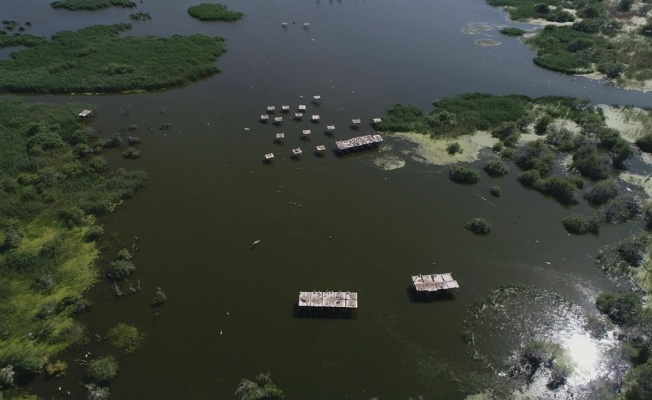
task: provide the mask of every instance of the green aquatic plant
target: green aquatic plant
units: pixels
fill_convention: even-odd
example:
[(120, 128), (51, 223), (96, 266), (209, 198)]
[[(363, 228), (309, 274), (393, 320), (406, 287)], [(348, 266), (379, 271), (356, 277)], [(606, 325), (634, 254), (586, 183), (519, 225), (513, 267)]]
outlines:
[(258, 374), (254, 380), (242, 379), (239, 384), (234, 395), (240, 400), (281, 400), (285, 398), (283, 391), (274, 384), (271, 378), (271, 374), (268, 372)]
[(119, 370), (119, 366), (117, 360), (113, 356), (109, 355), (95, 359), (88, 363), (87, 370), (89, 378), (96, 383), (108, 383), (116, 376)]
[(466, 229), (477, 235), (488, 235), (491, 231), (491, 222), (484, 218), (474, 218), (467, 222), (464, 226)]
[(243, 13), (230, 10), (224, 5), (217, 3), (203, 3), (199, 5), (189, 7), (187, 11), (189, 15), (203, 21), (218, 21), (235, 22), (245, 17)]
[[(183, 36), (177, 35), (165, 38), (147, 37), (120, 37), (119, 34), (131, 28), (128, 23), (108, 26), (94, 26), (75, 31), (65, 31), (57, 33), (48, 41), (27, 35), (30, 39), (10, 40), (12, 46), (29, 44), (29, 48), (15, 53), (11, 60), (0, 60), (0, 91), (19, 93), (60, 93), (117, 92), (160, 89), (188, 84), (220, 72), (214, 62), (227, 50), (223, 38), (200, 35)], [(6, 37), (0, 37), (0, 46), (7, 46), (3, 42)]]

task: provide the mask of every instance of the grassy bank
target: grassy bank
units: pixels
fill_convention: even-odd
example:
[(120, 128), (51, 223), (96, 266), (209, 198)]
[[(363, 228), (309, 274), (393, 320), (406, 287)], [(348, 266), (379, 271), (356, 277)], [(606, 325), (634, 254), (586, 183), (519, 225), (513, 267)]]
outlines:
[(223, 38), (200, 35), (163, 37), (118, 37), (120, 33), (130, 29), (129, 23), (109, 26), (94, 26), (77, 31), (65, 31), (57, 33), (48, 42), (34, 37), (26, 38), (20, 37), (0, 40), (0, 45), (7, 46), (26, 45), (28, 39), (30, 48), (14, 53), (11, 60), (0, 60), (0, 91), (19, 93), (99, 93), (162, 89), (187, 84), (217, 73), (216, 60), (227, 50)]
[(137, 190), (145, 185), (146, 175), (141, 171), (111, 170), (101, 154), (104, 148), (117, 145), (116, 141), (96, 138), (94, 132), (76, 116), (82, 108), (78, 105), (60, 106), (27, 103), (0, 96), (0, 316), (0, 371), (10, 365), (16, 375), (7, 381), (0, 382), (3, 390), (24, 381), (54, 361), (53, 357), (60, 351), (86, 343), (85, 327), (74, 321), (74, 315), (87, 309), (91, 304), (82, 296), (100, 276), (94, 264), (98, 251), (94, 241), (102, 235), (102, 230), (93, 224), (96, 216), (109, 213), (121, 201), (134, 195)]
[(136, 7), (135, 3), (129, 0), (58, 0), (60, 1), (55, 1), (50, 5), (54, 8), (61, 8), (74, 11), (79, 10), (95, 10), (108, 8), (113, 6), (114, 7), (131, 8)]
[(189, 15), (203, 21), (216, 21), (235, 22), (245, 17), (243, 13), (230, 10), (225, 6), (217, 3), (203, 3), (199, 5), (189, 7), (187, 11)]
[[(512, 20), (525, 20), (546, 26), (533, 35), (527, 35), (525, 43), (533, 48), (538, 52), (533, 62), (544, 68), (567, 74), (588, 74), (597, 72), (601, 77), (612, 80), (620, 86), (652, 91), (652, 28), (652, 20), (648, 17), (652, 6), (649, 2), (623, 0), (613, 1), (590, 1), (580, 0), (537, 2), (529, 0), (487, 0), (490, 5), (505, 7)], [(507, 33), (514, 33), (516, 30), (503, 30)]]

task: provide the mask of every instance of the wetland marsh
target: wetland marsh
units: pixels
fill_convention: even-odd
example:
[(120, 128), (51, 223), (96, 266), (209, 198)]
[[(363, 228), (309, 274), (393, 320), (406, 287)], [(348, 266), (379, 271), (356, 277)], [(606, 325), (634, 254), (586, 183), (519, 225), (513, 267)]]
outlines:
[[(63, 30), (75, 31), (96, 24), (126, 23), (135, 10), (150, 13), (151, 21), (132, 21), (132, 28), (119, 36), (205, 35), (225, 38), (230, 50), (218, 59), (221, 73), (190, 84), (159, 92), (84, 96), (58, 95), (20, 96), (28, 102), (91, 103), (98, 112), (93, 124), (101, 138), (120, 131), (142, 138), (140, 159), (127, 161), (117, 152), (104, 154), (109, 164), (148, 171), (147, 187), (99, 222), (107, 234), (101, 262), (106, 268), (120, 248), (136, 245), (134, 276), (143, 284), (133, 295), (123, 282), (121, 297), (104, 281), (87, 293), (94, 307), (78, 317), (94, 339), (123, 321), (145, 332), (144, 344), (130, 355), (118, 354), (105, 340), (59, 356), (70, 365), (66, 377), (36, 376), (29, 389), (47, 398), (69, 398), (57, 390), (71, 391), (72, 398), (87, 398), (80, 383), (87, 351), (94, 357), (116, 356), (121, 370), (110, 384), (111, 398), (232, 398), (240, 380), (268, 371), (288, 399), (350, 399), (391, 398), (458, 399), (493, 388), (510, 369), (499, 363), (516, 354), (512, 344), (559, 338), (561, 344), (585, 342), (583, 326), (566, 324), (578, 315), (599, 315), (594, 305), (599, 292), (622, 290), (595, 265), (597, 250), (645, 228), (643, 221), (602, 226), (598, 235), (568, 235), (560, 220), (573, 212), (589, 214), (594, 209), (584, 201), (574, 206), (565, 206), (523, 187), (516, 179), (518, 168), (510, 162), (507, 176), (492, 177), (483, 172), (476, 185), (459, 185), (448, 180), (449, 167), (428, 161), (430, 153), (445, 153), (445, 146), (433, 150), (404, 136), (386, 135), (382, 148), (339, 158), (329, 151), (317, 158), (308, 150), (300, 160), (290, 160), (290, 149), (300, 146), (307, 149), (373, 131), (369, 122), (396, 103), (413, 104), (428, 113), (433, 101), (465, 93), (573, 96), (596, 103), (652, 107), (650, 94), (619, 89), (603, 82), (545, 71), (532, 63), (533, 52), (498, 32), (507, 23), (505, 13), (478, 0), (447, 2), (274, 1), (223, 3), (247, 16), (235, 23), (203, 22), (190, 18), (186, 9), (200, 2), (169, 0), (139, 3), (136, 9), (111, 8), (93, 12), (52, 9), (46, 1), (12, 1), (3, 11), (5, 20), (32, 21), (27, 33), (46, 37)], [(299, 290), (351, 290), (360, 293), (359, 308), (353, 318), (295, 318), (294, 308)], [(471, 307), (505, 284), (533, 286), (531, 290), (508, 292), (512, 311), (497, 323), (504, 329), (516, 329), (510, 344), (489, 323), (480, 324), (475, 348), (463, 340)], [(453, 301), (413, 302), (408, 289), (411, 274), (451, 271), (462, 287)], [(285, 121), (279, 128), (257, 122), (268, 106), (309, 104), (313, 95), (321, 95), (321, 105), (309, 107), (309, 114), (321, 114), (321, 124)], [(455, 155), (480, 171), (496, 140), (488, 134), (461, 143), (463, 152)], [(491, 220), (491, 235), (477, 236), (464, 229), (464, 223), (477, 216)], [(594, 388), (578, 379), (565, 395), (589, 399)], [(630, 173), (649, 176), (649, 166), (636, 156), (630, 163)], [(162, 287), (168, 301), (152, 309), (152, 297)], [(302, 128), (315, 130), (309, 143), (299, 138)], [(362, 118), (360, 134), (350, 129), (351, 118)], [(326, 124), (336, 125), (335, 138), (322, 135)], [(275, 163), (262, 164), (263, 153), (275, 152)], [(286, 132), (285, 144), (272, 143), (276, 132)], [(476, 45), (482, 39), (501, 41), (497, 47)], [(489, 188), (500, 185), (501, 197), (490, 197)], [(532, 324), (515, 324), (525, 312)], [(467, 26), (480, 23), (489, 29), (469, 30)]]

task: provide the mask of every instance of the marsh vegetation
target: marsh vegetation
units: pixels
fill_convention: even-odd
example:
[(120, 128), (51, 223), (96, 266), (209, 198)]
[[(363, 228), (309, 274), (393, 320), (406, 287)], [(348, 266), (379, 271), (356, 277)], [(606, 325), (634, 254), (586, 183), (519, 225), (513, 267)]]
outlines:
[(244, 14), (240, 12), (230, 10), (224, 5), (217, 3), (203, 3), (199, 5), (189, 7), (187, 11), (189, 15), (203, 21), (219, 21), (234, 22), (244, 18)]
[(51, 3), (52, 8), (61, 8), (74, 11), (79, 10), (95, 10), (113, 7), (131, 8), (136, 7), (136, 3), (129, 0), (58, 0)]
[[(101, 277), (95, 262), (98, 255), (96, 240), (103, 236), (103, 228), (94, 225), (95, 217), (109, 213), (123, 200), (131, 197), (147, 182), (144, 171), (110, 170), (106, 164), (103, 168), (92, 167), (88, 155), (74, 153), (74, 146), (82, 144), (91, 145), (98, 140), (94, 131), (77, 117), (81, 105), (57, 106), (0, 98), (2, 145), (0, 149), (0, 244), (0, 315), (0, 331), (5, 333), (0, 337), (0, 369), (12, 367), (18, 381), (40, 372), (53, 356), (65, 349), (87, 343), (86, 328), (73, 320), (74, 315), (87, 309), (91, 303), (83, 295)], [(48, 366), (56, 373), (62, 369), (54, 363)], [(94, 146), (96, 155), (105, 146)]]
[[(506, 7), (512, 20), (524, 20), (541, 19), (551, 23), (564, 23), (563, 26), (551, 24), (524, 40), (526, 44), (538, 51), (534, 63), (546, 69), (569, 74), (583, 74), (597, 72), (620, 85), (638, 87), (652, 79), (652, 43), (649, 39), (650, 33), (650, 21), (640, 27), (638, 21), (647, 19), (652, 5), (645, 1), (593, 1), (581, 0), (536, 2), (525, 0), (487, 0), (490, 5)], [(501, 29), (504, 34), (512, 36), (522, 36), (517, 27)]]
[(0, 60), (0, 91), (19, 93), (100, 93), (163, 89), (182, 85), (199, 80), (219, 72), (215, 62), (227, 50), (223, 38), (201, 35), (181, 36), (177, 35), (167, 38), (145, 37), (119, 37), (120, 33), (131, 29), (129, 23), (108, 26), (94, 26), (74, 32), (70, 31), (58, 32), (48, 41), (40, 37), (27, 35), (0, 37), (0, 46), (25, 46), (29, 48), (12, 54), (12, 60)]

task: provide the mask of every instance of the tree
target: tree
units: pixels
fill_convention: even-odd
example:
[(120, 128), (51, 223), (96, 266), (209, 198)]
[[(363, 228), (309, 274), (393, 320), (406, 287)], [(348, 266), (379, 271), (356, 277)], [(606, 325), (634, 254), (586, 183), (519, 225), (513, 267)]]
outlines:
[(629, 370), (629, 371), (625, 377), (625, 382), (623, 386), (624, 399), (629, 400), (647, 400), (652, 398), (652, 359), (650, 359), (645, 363)]
[(460, 166), (453, 166), (449, 171), (449, 178), (456, 183), (471, 184), (478, 182), (480, 178), (478, 171), (472, 168)]
[(122, 280), (126, 278), (134, 272), (136, 268), (132, 262), (125, 260), (120, 259), (115, 261), (111, 263), (111, 267), (108, 274), (111, 278), (118, 280)]
[(447, 146), (446, 150), (449, 155), (453, 155), (457, 153), (461, 153), (462, 151), (460, 143), (456, 141), (456, 142), (451, 143)]
[(109, 356), (102, 357), (92, 361), (88, 365), (88, 374), (91, 380), (97, 383), (106, 383), (112, 380), (117, 374), (119, 370), (119, 366), (118, 363), (114, 357), (109, 355)]
[(596, 306), (600, 312), (604, 313), (611, 319), (614, 324), (621, 325), (631, 325), (636, 323), (643, 311), (641, 298), (635, 292), (628, 292), (624, 293), (601, 293), (596, 300)]
[(619, 191), (619, 187), (615, 180), (605, 180), (597, 183), (587, 192), (584, 194), (584, 198), (593, 205), (601, 205), (606, 203), (617, 196)]
[(600, 221), (599, 217), (594, 215), (590, 216), (586, 216), (579, 214), (571, 214), (563, 219), (562, 222), (564, 227), (568, 232), (581, 235), (589, 233), (598, 233)]
[(486, 163), (483, 168), (487, 174), (492, 176), (497, 177), (503, 176), (507, 174), (509, 170), (508, 166), (502, 161), (498, 160), (491, 160)]
[(280, 400), (284, 399), (283, 391), (274, 384), (271, 379), (271, 374), (268, 372), (258, 374), (254, 380), (242, 379), (235, 393), (239, 400)]
[(131, 353), (137, 349), (144, 341), (144, 334), (140, 333), (137, 327), (129, 325), (120, 322), (116, 327), (110, 329), (107, 335), (110, 344), (113, 346), (122, 350), (126, 353)]

